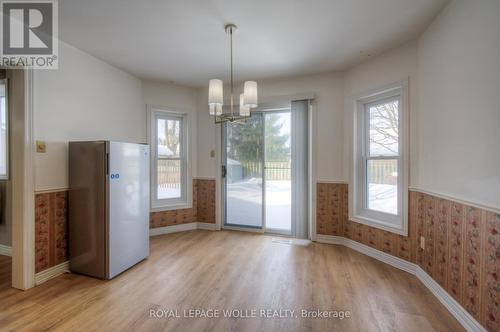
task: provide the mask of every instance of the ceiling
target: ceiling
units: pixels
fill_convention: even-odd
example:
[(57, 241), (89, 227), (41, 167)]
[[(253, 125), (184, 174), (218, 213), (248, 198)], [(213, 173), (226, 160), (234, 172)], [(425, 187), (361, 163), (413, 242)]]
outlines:
[(229, 61), (229, 43), (223, 27), (226, 22), (235, 22), (239, 28), (234, 37), (235, 80), (260, 79), (299, 75), (346, 69), (368, 57), (385, 51), (417, 37), (448, 1), (443, 0), (215, 0), (64, 0), (59, 2), (60, 39), (141, 78), (173, 82), (191, 86), (205, 85), (210, 78), (228, 79)]

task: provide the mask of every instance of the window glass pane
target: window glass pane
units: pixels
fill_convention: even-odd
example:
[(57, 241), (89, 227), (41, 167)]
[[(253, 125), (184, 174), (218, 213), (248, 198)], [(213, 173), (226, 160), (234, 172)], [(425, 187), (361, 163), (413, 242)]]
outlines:
[(263, 156), (263, 142), (262, 137), (264, 122), (262, 113), (252, 113), (250, 118), (243, 123), (227, 123), (226, 165), (227, 169), (226, 184), (226, 224), (241, 226), (262, 227), (263, 222), (262, 215), (262, 204), (263, 196), (262, 192), (263, 178), (262, 160)]
[(392, 100), (385, 103), (369, 106), (369, 156), (396, 156), (399, 154), (398, 147), (399, 124), (398, 113), (399, 100)]
[(6, 87), (4, 82), (0, 83), (0, 176), (7, 177), (7, 168), (8, 156), (7, 149), (8, 145), (7, 126), (7, 116), (6, 93)]
[(396, 159), (389, 160), (367, 160), (367, 180), (368, 184), (367, 197), (367, 205), (368, 209), (397, 215), (398, 211), (398, 192), (397, 188), (398, 178), (398, 163)]
[(181, 126), (181, 120), (165, 119), (157, 119), (157, 134), (158, 132), (157, 141), (157, 149), (159, 158), (180, 158), (181, 144), (180, 134)]
[(291, 169), (291, 112), (284, 112), (282, 113), (271, 113), (265, 114), (265, 197), (266, 227), (269, 229), (291, 231), (292, 192)]
[(157, 178), (158, 184), (157, 195), (157, 199), (181, 198), (181, 160), (177, 160), (159, 159), (157, 162)]

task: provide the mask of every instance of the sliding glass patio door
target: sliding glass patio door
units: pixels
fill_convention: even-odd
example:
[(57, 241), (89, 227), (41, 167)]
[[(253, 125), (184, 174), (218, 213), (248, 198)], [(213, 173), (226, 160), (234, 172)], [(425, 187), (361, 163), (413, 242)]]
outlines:
[(291, 169), (291, 114), (289, 110), (285, 112), (270, 112), (264, 113), (265, 133), (265, 143), (264, 141), (265, 153), (265, 223), (267, 232), (292, 235), (292, 192)]
[(290, 110), (275, 112), (252, 112), (252, 117), (243, 123), (229, 123), (224, 126), (223, 131), (225, 179), (224, 197), (225, 215), (225, 227), (252, 228), (280, 234), (292, 235), (291, 153), (291, 121)]
[(262, 113), (252, 113), (252, 117), (244, 123), (229, 123), (225, 124), (223, 132), (224, 150), (225, 154), (224, 158), (225, 176), (225, 226), (242, 227), (261, 229), (263, 228), (263, 204), (264, 134), (264, 117)]

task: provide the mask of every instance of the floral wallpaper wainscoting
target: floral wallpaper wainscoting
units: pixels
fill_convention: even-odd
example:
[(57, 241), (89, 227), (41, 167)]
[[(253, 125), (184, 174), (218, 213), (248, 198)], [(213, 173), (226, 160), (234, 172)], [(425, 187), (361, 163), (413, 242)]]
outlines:
[[(417, 264), (453, 297), (477, 320), (489, 331), (500, 331), (500, 214), (417, 191), (409, 191), (409, 233), (407, 237), (387, 232), (348, 220), (347, 184), (329, 183), (317, 183), (316, 216), (317, 234), (342, 236)], [(419, 243), (420, 236), (425, 239), (425, 250), (421, 249)]]
[(66, 190), (57, 192), (39, 193), (35, 195), (35, 272), (37, 273), (46, 269), (62, 263), (68, 259), (67, 230), (67, 219), (68, 215), (67, 204), (68, 194)]

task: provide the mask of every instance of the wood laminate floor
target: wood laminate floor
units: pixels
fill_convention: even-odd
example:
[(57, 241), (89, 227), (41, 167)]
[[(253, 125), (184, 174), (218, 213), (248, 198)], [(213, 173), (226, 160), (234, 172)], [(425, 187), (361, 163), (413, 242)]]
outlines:
[[(203, 231), (192, 231), (153, 237), (151, 241), (151, 257), (111, 281), (104, 281), (73, 274), (62, 275), (26, 292), (9, 289), (10, 278), (5, 278), (6, 267), (10, 266), (10, 258), (0, 260), (0, 331), (44, 330), (70, 331), (296, 331), (464, 331), (459, 324), (427, 289), (413, 276), (344, 247), (313, 243), (307, 247), (273, 242), (270, 236), (228, 231), (217, 232)], [(202, 309), (220, 310), (221, 317), (226, 309), (257, 310), (256, 318), (185, 318), (183, 310)], [(350, 312), (351, 318), (300, 318), (302, 310), (342, 310)], [(295, 310), (296, 318), (264, 318), (259, 315), (266, 309)], [(150, 318), (150, 309), (176, 312), (181, 318)], [(269, 316), (278, 312), (265, 312)]]

